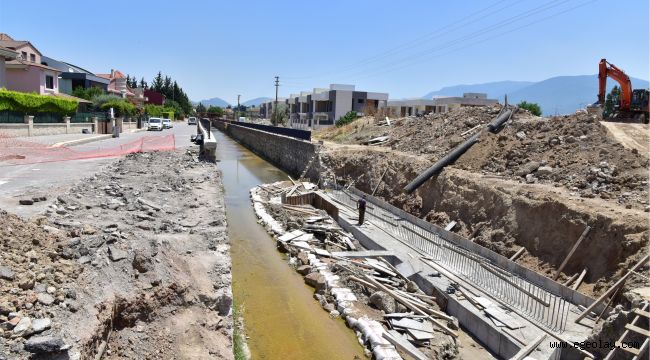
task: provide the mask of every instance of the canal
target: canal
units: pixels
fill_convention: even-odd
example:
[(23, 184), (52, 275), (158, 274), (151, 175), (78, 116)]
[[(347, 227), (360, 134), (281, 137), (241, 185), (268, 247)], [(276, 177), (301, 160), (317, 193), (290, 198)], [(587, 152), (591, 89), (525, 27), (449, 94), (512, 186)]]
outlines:
[(313, 290), (304, 284), (303, 278), (288, 266), (286, 256), (276, 251), (275, 242), (257, 221), (249, 197), (249, 190), (256, 185), (288, 179), (286, 174), (220, 132), (214, 131), (218, 143), (217, 166), (222, 171), (229, 236), (231, 244), (234, 301), (239, 306), (244, 319), (248, 345), (253, 359), (281, 359), (342, 360), (363, 358), (363, 349), (359, 344), (353, 331), (347, 328), (341, 319), (331, 319), (328, 313), (322, 310), (318, 302), (313, 299)]

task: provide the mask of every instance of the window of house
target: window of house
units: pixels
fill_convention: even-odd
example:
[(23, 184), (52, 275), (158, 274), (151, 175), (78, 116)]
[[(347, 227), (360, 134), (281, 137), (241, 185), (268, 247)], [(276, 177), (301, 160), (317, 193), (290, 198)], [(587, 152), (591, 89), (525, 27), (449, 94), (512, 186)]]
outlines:
[(35, 54), (30, 54), (30, 60), (32, 63), (36, 62), (36, 59)]
[(54, 77), (49, 75), (46, 75), (45, 79), (46, 84), (45, 84), (47, 89), (54, 89)]
[(364, 99), (359, 99), (356, 101), (360, 104), (363, 104), (364, 103)]
[(27, 53), (24, 51), (21, 52), (21, 53), (23, 60), (25, 60), (26, 62), (27, 58)]

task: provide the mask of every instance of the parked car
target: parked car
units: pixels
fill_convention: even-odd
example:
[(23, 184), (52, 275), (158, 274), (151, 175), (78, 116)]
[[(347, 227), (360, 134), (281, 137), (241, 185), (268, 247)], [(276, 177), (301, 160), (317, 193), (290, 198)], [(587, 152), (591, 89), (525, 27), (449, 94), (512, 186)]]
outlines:
[(173, 124), (170, 119), (162, 119), (163, 128), (168, 129), (173, 128)]
[(154, 117), (150, 118), (149, 117), (148, 123), (147, 130), (153, 130), (162, 131), (163, 129), (163, 121), (161, 118), (157, 118)]
[(197, 118), (195, 117), (190, 117), (188, 120), (188, 125), (196, 125), (197, 123)]

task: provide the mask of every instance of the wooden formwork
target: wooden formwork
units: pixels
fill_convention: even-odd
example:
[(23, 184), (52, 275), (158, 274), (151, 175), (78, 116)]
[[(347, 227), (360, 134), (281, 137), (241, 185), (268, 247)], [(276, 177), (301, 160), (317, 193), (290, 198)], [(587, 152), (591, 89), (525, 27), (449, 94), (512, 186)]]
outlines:
[(331, 216), (334, 220), (338, 221), (338, 207), (332, 203), (324, 197), (318, 192), (311, 192), (303, 194), (292, 196), (287, 196), (283, 195), (281, 198), (283, 204), (296, 205), (311, 205), (315, 208), (325, 210), (329, 216)]

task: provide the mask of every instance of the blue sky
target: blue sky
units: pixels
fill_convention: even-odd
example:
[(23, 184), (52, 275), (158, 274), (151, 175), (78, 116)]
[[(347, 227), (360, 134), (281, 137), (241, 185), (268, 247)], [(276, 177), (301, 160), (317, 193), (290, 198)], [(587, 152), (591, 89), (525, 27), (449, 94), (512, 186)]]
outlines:
[(374, 0), (284, 1), (123, 1), (68, 1), (56, 4), (0, 0), (0, 30), (20, 40), (30, 40), (45, 55), (72, 63), (98, 73), (108, 72), (113, 68), (149, 80), (160, 70), (176, 79), (194, 101), (218, 96), (234, 104), (238, 93), (243, 99), (274, 95), (273, 76), (280, 75), (282, 95), (335, 83), (355, 83), (358, 89), (390, 93), (391, 98), (416, 97), (444, 86), (506, 80), (542, 80), (552, 76), (594, 74), (600, 58), (604, 57), (635, 77), (649, 79), (649, 0), (532, 0), (384, 1)]

